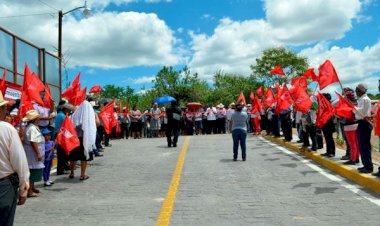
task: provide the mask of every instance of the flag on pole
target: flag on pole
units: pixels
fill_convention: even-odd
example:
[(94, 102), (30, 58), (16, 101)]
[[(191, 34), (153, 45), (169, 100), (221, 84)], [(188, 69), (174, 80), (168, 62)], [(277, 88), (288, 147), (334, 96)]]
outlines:
[(313, 81), (318, 81), (318, 78), (314, 71), (314, 68), (310, 68), (308, 69), (304, 72), (304, 76), (307, 78), (313, 79), (311, 80)]
[(0, 90), (5, 96), (5, 92), (6, 86), (5, 87), (6, 81), (6, 71), (4, 68), (4, 70), (1, 82), (0, 83)]
[(286, 75), (283, 70), (281, 66), (279, 65), (278, 64), (275, 68), (270, 71), (270, 74), (275, 75), (275, 74), (283, 76), (287, 76)]
[(320, 90), (324, 89), (324, 88), (333, 83), (340, 82), (338, 76), (334, 67), (332, 63), (328, 60), (326, 60), (323, 64), (319, 66), (318, 70), (319, 70), (318, 82), (319, 84)]
[(261, 86), (256, 90), (256, 94), (259, 96), (263, 96), (263, 87)]
[(341, 96), (339, 93), (335, 92), (338, 97), (339, 100), (335, 107), (335, 114), (341, 117), (346, 118), (351, 120), (355, 119), (354, 118), (353, 110), (355, 109), (348, 101), (348, 100)]
[(334, 110), (331, 104), (325, 97), (323, 94), (319, 93), (317, 96), (318, 106), (317, 113), (316, 126), (319, 128), (323, 128), (323, 127), (334, 114)]
[(104, 106), (102, 110), (98, 115), (100, 119), (101, 120), (102, 120), (104, 128), (107, 134), (111, 134), (113, 126), (114, 126), (114, 112), (115, 102), (114, 100), (110, 102), (105, 106)]
[(97, 94), (101, 94), (101, 86), (100, 85), (96, 85), (91, 88), (89, 93)]
[(81, 145), (77, 135), (72, 122), (70, 118), (66, 115), (66, 116), (57, 134), (56, 143), (62, 147), (65, 151), (66, 153), (70, 153), (73, 149)]
[(244, 96), (243, 92), (241, 92), (237, 100), (237, 104), (239, 104), (240, 103), (245, 105), (246, 104), (246, 100)]

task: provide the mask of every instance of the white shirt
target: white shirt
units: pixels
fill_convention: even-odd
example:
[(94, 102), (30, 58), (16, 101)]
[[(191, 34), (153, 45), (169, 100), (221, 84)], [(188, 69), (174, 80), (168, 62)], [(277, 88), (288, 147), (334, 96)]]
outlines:
[[(48, 117), (49, 115), (50, 109), (39, 105), (40, 104), (34, 103), (33, 106), (35, 110), (39, 113), (40, 117)], [(49, 120), (40, 120), (39, 125), (40, 126), (46, 127), (49, 126)]]
[(208, 108), (207, 111), (207, 120), (216, 120), (216, 108), (214, 107), (210, 108)]
[(354, 111), (355, 114), (355, 118), (358, 120), (360, 120), (364, 118), (363, 116), (367, 117), (370, 116), (371, 116), (371, 101), (367, 95), (368, 94), (363, 94), (358, 100), (358, 105)]
[(28, 183), (29, 179), (29, 168), (24, 149), (18, 134), (15, 128), (11, 124), (1, 121), (0, 122), (0, 178), (4, 178), (16, 172), (20, 180), (20, 184)]

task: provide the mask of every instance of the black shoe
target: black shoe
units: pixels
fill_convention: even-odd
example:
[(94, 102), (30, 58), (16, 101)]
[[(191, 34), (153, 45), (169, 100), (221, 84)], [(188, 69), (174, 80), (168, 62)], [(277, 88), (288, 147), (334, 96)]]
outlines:
[(376, 173), (372, 173), (373, 176), (380, 177), (380, 170)]
[(177, 144), (173, 144), (173, 147), (177, 147)]
[(363, 168), (365, 169), (360, 169), (358, 170), (360, 174), (361, 173), (366, 173), (366, 174), (374, 172), (373, 171), (373, 169), (369, 169)]
[(349, 160), (343, 163), (345, 165), (354, 165), (357, 163), (355, 161)]
[(237, 161), (236, 157), (235, 159), (234, 157), (233, 161)]
[(335, 157), (335, 154), (329, 154), (326, 156), (330, 158)]
[(346, 155), (342, 156), (340, 160), (350, 160), (350, 156), (349, 155)]
[(303, 141), (302, 140), (298, 140), (297, 143), (303, 143)]
[(325, 157), (329, 155), (328, 153), (324, 153), (322, 154), (321, 155), (321, 156), (325, 156)]
[(244, 159), (243, 157), (242, 161), (246, 161), (245, 157)]

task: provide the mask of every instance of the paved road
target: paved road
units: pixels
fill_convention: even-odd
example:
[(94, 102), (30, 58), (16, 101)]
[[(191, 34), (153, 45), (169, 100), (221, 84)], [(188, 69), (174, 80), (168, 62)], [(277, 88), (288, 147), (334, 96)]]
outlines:
[[(248, 149), (247, 161), (232, 162), (232, 143), (230, 135), (191, 136), (171, 219), (171, 225), (380, 225), (380, 196), (362, 190), (357, 186), (348, 183), (345, 179), (335, 176), (295, 154), (268, 142), (261, 138), (249, 136), (247, 141)], [(167, 193), (184, 139), (180, 137), (178, 148), (167, 148), (164, 139), (126, 140), (113, 141), (113, 148), (106, 149), (105, 157), (96, 159), (89, 168), (90, 179), (81, 183), (78, 178), (69, 179), (65, 176), (56, 178), (56, 184), (51, 188), (42, 188), (42, 197), (27, 200), (26, 205), (17, 209), (15, 225), (155, 225), (160, 214), (162, 205)]]

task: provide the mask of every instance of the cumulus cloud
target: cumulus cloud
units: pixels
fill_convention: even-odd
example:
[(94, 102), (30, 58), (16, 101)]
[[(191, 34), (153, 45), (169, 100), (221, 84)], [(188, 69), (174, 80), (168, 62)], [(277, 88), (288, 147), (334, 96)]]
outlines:
[(358, 83), (363, 82), (367, 83), (369, 91), (373, 93), (377, 93), (378, 81), (380, 77), (380, 40), (375, 45), (366, 47), (362, 50), (355, 49), (351, 47), (341, 47), (335, 46), (329, 47), (328, 43), (320, 43), (310, 48), (302, 50), (300, 54), (307, 56), (311, 66), (317, 69), (319, 65), (323, 63), (326, 59), (330, 59), (334, 66), (343, 85), (346, 86), (355, 87)]
[(358, 0), (339, 0), (335, 1), (325, 0), (307, 0), (303, 1), (293, 0), (286, 1), (280, 0), (264, 0), (266, 19), (257, 20), (233, 21), (227, 17), (220, 20), (212, 35), (208, 35), (201, 33), (189, 32), (192, 39), (191, 47), (193, 52), (192, 58), (189, 63), (191, 69), (198, 72), (203, 77), (208, 78), (218, 70), (222, 70), (228, 72), (248, 75), (250, 72), (249, 66), (255, 63), (255, 59), (260, 56), (263, 50), (269, 48), (273, 47), (295, 45), (299, 46), (309, 44), (317, 43), (323, 40), (329, 40), (342, 38), (351, 27), (352, 22), (358, 16), (363, 3)]
[[(183, 60), (175, 47), (177, 41), (173, 34), (174, 32), (156, 14), (150, 13), (124, 12), (119, 13), (115, 12), (111, 12), (95, 11), (91, 17), (87, 18), (80, 17), (75, 13), (65, 15), (63, 19), (63, 52), (70, 56), (68, 67), (78, 66), (89, 66), (105, 68), (119, 68), (143, 65), (168, 65), (177, 64)], [(27, 21), (25, 17), (1, 19), (2, 26), (41, 47), (43, 47), (52, 52), (56, 52), (58, 40), (58, 13), (56, 12), (50, 15), (36, 16), (28, 17)], [(30, 1), (10, 1), (0, 5), (0, 14), (3, 16), (14, 15), (31, 14), (42, 11), (42, 7), (46, 11), (52, 11), (52, 9), (45, 5), (38, 5), (34, 0), (32, 5)], [(64, 9), (64, 11), (79, 6), (71, 1), (64, 1), (52, 0), (49, 5)], [(98, 5), (104, 4), (104, 6), (110, 2), (119, 3), (127, 3), (132, 1), (96, 1)]]
[(195, 34), (194, 32), (190, 32), (190, 36), (192, 37), (192, 49), (194, 52), (191, 62), (189, 64), (190, 67), (195, 69), (201, 77), (210, 78), (210, 75), (219, 70), (241, 74), (246, 74), (250, 72), (249, 65), (253, 63), (254, 59), (260, 55), (262, 50), (271, 47), (281, 45), (278, 41), (274, 39), (269, 26), (264, 20), (252, 20), (240, 22), (233, 21), (228, 18), (223, 18), (219, 24), (211, 37), (204, 34)]
[(361, 4), (359, 0), (338, 0), (334, 1), (326, 0), (305, 0), (307, 1), (291, 0), (284, 1), (280, 0), (266, 0), (265, 5), (266, 17), (269, 24), (273, 27), (275, 34), (278, 38), (286, 43), (296, 44), (309, 43), (322, 40), (342, 38), (346, 32), (351, 28), (352, 19), (354, 19), (361, 9)]

